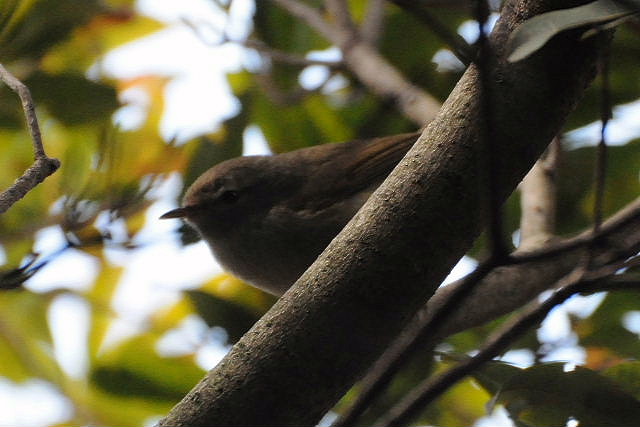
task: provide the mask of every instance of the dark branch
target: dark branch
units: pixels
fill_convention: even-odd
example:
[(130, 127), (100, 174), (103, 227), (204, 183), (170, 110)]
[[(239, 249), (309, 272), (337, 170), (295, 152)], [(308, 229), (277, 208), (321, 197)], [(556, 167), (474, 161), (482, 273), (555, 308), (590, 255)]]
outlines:
[(34, 164), (26, 170), (22, 176), (16, 180), (14, 184), (8, 189), (0, 194), (0, 214), (5, 212), (14, 204), (21, 199), (31, 190), (45, 179), (56, 171), (60, 166), (59, 160), (47, 156), (45, 152), (43, 144), (33, 101), (30, 92), (27, 87), (0, 64), (0, 79), (15, 92), (17, 93), (21, 100), (27, 123), (28, 128), (33, 142), (35, 158)]

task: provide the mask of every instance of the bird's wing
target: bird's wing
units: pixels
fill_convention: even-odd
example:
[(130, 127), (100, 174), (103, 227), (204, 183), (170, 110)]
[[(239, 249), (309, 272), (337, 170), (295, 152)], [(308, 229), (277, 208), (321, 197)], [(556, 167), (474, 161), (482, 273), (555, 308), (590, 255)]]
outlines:
[(372, 185), (377, 186), (386, 178), (416, 141), (421, 133), (410, 133), (378, 138), (372, 140), (362, 148), (358, 156), (354, 156), (351, 162), (347, 163), (345, 178), (352, 186), (365, 188)]
[(361, 193), (369, 193), (376, 189), (404, 156), (417, 139), (420, 134), (419, 132), (384, 137), (367, 140), (358, 140), (335, 145), (333, 152), (328, 155), (325, 162), (317, 167), (307, 185), (317, 190), (312, 191), (316, 196), (305, 201), (306, 208), (321, 210), (335, 203), (355, 197), (360, 198)]

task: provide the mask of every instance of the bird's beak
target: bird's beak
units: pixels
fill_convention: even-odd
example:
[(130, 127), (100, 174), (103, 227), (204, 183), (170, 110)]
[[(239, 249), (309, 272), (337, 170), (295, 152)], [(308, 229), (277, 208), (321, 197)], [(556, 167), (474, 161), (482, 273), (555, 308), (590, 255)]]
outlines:
[(206, 210), (206, 204), (193, 204), (171, 210), (162, 215), (159, 219), (184, 218), (188, 219), (193, 217), (201, 213)]
[(190, 213), (194, 210), (193, 207), (187, 206), (185, 207), (177, 208), (167, 212), (162, 215), (159, 219), (160, 219), (183, 218), (188, 217)]

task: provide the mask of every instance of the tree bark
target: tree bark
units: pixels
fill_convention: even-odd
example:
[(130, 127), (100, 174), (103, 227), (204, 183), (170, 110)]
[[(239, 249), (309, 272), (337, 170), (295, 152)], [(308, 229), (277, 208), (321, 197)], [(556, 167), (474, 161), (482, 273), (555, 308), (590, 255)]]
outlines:
[[(603, 223), (602, 228), (603, 236), (597, 239), (597, 244), (589, 246), (588, 242), (592, 235), (591, 229), (573, 238), (565, 239), (556, 239), (552, 244), (553, 248), (571, 244), (579, 240), (584, 240), (583, 244), (529, 262), (496, 268), (486, 276), (460, 305), (448, 315), (447, 319), (426, 345), (435, 343), (448, 336), (497, 318), (523, 306), (542, 292), (549, 289), (559, 280), (575, 269), (588, 252), (600, 262), (605, 263), (621, 255), (632, 256), (640, 251), (640, 197)], [(461, 280), (438, 289), (428, 302), (421, 316), (429, 316), (462, 284)], [(545, 247), (539, 247), (534, 250), (546, 251)], [(526, 257), (527, 251), (521, 252)]]
[[(488, 219), (489, 188), (487, 179), (488, 145), (479, 140), (484, 119), (479, 100), (478, 70), (471, 65), (439, 113), (401, 163), (315, 263), (252, 329), (235, 345), (231, 351), (158, 425), (165, 426), (244, 425), (311, 425), (316, 423), (351, 386), (399, 333), (408, 320), (427, 300), (460, 257), (467, 251)], [(513, 64), (506, 63), (502, 50), (510, 32), (525, 19), (548, 10), (572, 6), (577, 2), (516, 0), (507, 3), (491, 36), (491, 43), (496, 56), (488, 61), (491, 99), (494, 114), (491, 145), (499, 178), (494, 189), (501, 200), (505, 200), (559, 130), (595, 73), (598, 49), (605, 44), (564, 35), (557, 37), (525, 61)]]

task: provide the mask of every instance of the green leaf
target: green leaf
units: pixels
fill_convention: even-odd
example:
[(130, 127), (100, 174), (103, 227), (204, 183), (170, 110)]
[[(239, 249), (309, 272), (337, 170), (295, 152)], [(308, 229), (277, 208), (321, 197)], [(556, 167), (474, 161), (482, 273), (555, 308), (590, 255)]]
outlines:
[(587, 4), (572, 8), (543, 13), (528, 20), (519, 26), (511, 35), (507, 44), (508, 60), (514, 62), (524, 59), (545, 45), (549, 40), (560, 32), (585, 26), (607, 23), (637, 13), (640, 9), (640, 1), (634, 0), (598, 0)]
[(52, 352), (52, 340), (47, 319), (47, 314), (52, 294), (37, 294), (20, 288), (20, 290), (0, 292), (0, 361), (0, 374), (16, 381), (21, 381), (33, 377), (39, 377), (55, 382), (61, 378), (62, 374)]
[(251, 94), (251, 98), (245, 98), (248, 105), (251, 120), (259, 126), (270, 146), (277, 153), (284, 152), (315, 145), (326, 141), (322, 136), (322, 130), (317, 128), (312, 118), (299, 105), (275, 103), (271, 98), (261, 91), (255, 89)]
[[(592, 220), (593, 202), (595, 196), (594, 171), (597, 154), (595, 147), (582, 147), (564, 153), (558, 176), (558, 230), (562, 233), (574, 232), (579, 231), (590, 225)], [(607, 175), (605, 181), (604, 210), (605, 217), (611, 215), (621, 208), (635, 199), (640, 192), (640, 183), (637, 179), (631, 178), (637, 176), (640, 159), (640, 140), (635, 140), (621, 146), (610, 146), (607, 150)]]
[(619, 426), (636, 426), (640, 415), (640, 402), (614, 381), (586, 368), (577, 367), (573, 370), (565, 372), (563, 363), (552, 363), (528, 368), (510, 378), (502, 388), (497, 397), (497, 402), (503, 404), (513, 417), (531, 426), (565, 425), (569, 419), (577, 420), (580, 426), (592, 427)]
[[(273, 48), (289, 52), (302, 54), (314, 49), (322, 49), (330, 46), (324, 38), (319, 36), (311, 27), (302, 20), (296, 18), (280, 7), (269, 2), (258, 2), (254, 16), (254, 29), (255, 33), (261, 41)], [(319, 0), (312, 0), (310, 6), (315, 7), (320, 5)]]
[(476, 371), (473, 376), (479, 384), (489, 392), (494, 395), (500, 392), (503, 386), (516, 376), (521, 374), (522, 369), (505, 362), (495, 361), (491, 361), (483, 366), (480, 370)]
[(640, 293), (629, 291), (618, 291), (609, 293), (594, 313), (589, 317), (579, 322), (576, 326), (576, 331), (580, 338), (580, 345), (584, 346), (609, 348), (617, 354), (623, 357), (636, 357), (640, 352), (640, 343), (636, 334), (624, 327), (622, 321), (626, 313), (633, 310), (637, 310), (640, 305)]
[(91, 381), (104, 391), (116, 396), (123, 396), (170, 401), (178, 401), (201, 379), (205, 371), (197, 366), (192, 356), (172, 357), (162, 357), (158, 355), (155, 349), (156, 340), (152, 335), (142, 335), (131, 339), (113, 349), (109, 350), (95, 362), (95, 366), (90, 374)]
[(118, 47), (123, 44), (136, 41), (162, 28), (162, 24), (150, 18), (138, 14), (134, 14), (130, 7), (117, 6), (122, 9), (95, 16), (92, 20), (79, 31), (74, 31), (68, 39), (48, 50), (42, 61), (42, 69), (52, 72), (72, 71), (84, 72), (97, 62), (102, 61), (101, 57), (107, 52)]
[(629, 393), (637, 399), (640, 399), (640, 361), (633, 361), (629, 362), (623, 363), (614, 366), (602, 372), (603, 375), (619, 384)]
[(314, 121), (317, 128), (322, 129), (327, 141), (345, 141), (353, 138), (353, 129), (346, 124), (343, 116), (340, 111), (333, 106), (329, 105), (326, 98), (318, 94), (314, 94), (306, 98), (303, 105), (309, 117)]
[[(399, 8), (393, 7), (389, 11), (385, 24), (385, 31), (381, 34), (380, 47), (380, 52), (387, 60), (401, 71), (409, 81), (425, 90), (430, 94), (442, 101), (447, 97), (464, 70), (456, 72), (438, 72), (436, 63), (432, 59), (437, 52), (444, 49), (449, 49), (447, 45), (422, 22)], [(456, 32), (460, 25), (469, 20), (469, 13), (463, 8), (431, 8), (430, 13), (452, 32)], [(385, 111), (387, 115), (392, 109), (387, 105)], [(411, 43), (407, 43), (407, 34), (411, 36)], [(355, 82), (354, 86), (358, 86), (359, 82)]]
[(66, 125), (72, 125), (84, 123), (90, 124), (96, 121), (102, 121), (119, 107), (116, 90), (111, 86), (89, 80), (81, 74), (71, 73), (50, 74), (38, 72), (28, 78), (25, 83), (31, 90), (35, 100), (40, 104), (47, 106), (49, 114), (56, 118)]
[(52, 47), (69, 36), (74, 29), (83, 25), (92, 17), (104, 10), (103, 6), (99, 0), (85, 0), (81, 2), (74, 0), (58, 0), (54, 1), (36, 0), (27, 0), (20, 3), (5, 26), (0, 29), (0, 57), (5, 63), (18, 59), (39, 59)]
[(227, 333), (229, 342), (234, 343), (238, 341), (241, 337), (261, 317), (242, 305), (217, 297), (211, 294), (197, 290), (190, 290), (185, 292), (195, 307), (197, 312), (203, 319), (209, 327), (218, 326), (223, 327)]
[(243, 137), (243, 133), (247, 125), (246, 115), (238, 115), (225, 121), (223, 130), (211, 135), (205, 135), (187, 143), (195, 146), (189, 160), (189, 164), (184, 174), (185, 188), (192, 183), (204, 172), (215, 165), (225, 160), (242, 155)]
[(92, 308), (92, 315), (90, 321), (90, 328), (88, 340), (89, 356), (92, 361), (97, 358), (105, 338), (113, 320), (113, 314), (103, 308), (108, 307), (112, 304), (112, 299), (116, 291), (124, 270), (123, 268), (111, 265), (101, 259), (101, 269), (99, 274), (90, 290), (86, 292), (86, 297)]

